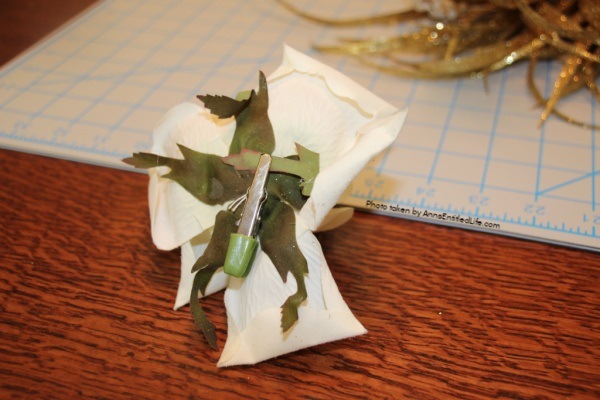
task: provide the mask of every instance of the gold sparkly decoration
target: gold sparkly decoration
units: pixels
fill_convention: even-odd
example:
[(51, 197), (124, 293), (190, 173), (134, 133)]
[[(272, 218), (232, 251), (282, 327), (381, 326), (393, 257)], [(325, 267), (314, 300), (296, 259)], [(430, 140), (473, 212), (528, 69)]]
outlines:
[[(572, 118), (557, 109), (559, 101), (570, 94), (582, 90), (589, 90), (600, 103), (600, 90), (596, 82), (600, 69), (600, 0), (431, 0), (415, 1), (412, 8), (401, 12), (355, 19), (331, 20), (306, 13), (283, 0), (277, 1), (298, 15), (311, 21), (332, 26), (359, 26), (381, 24), (403, 24), (418, 28), (395, 36), (342, 41), (332, 46), (317, 45), (316, 50), (329, 53), (351, 55), (368, 65), (388, 73), (407, 78), (434, 79), (469, 77), (485, 78), (491, 73), (510, 66), (519, 61), (528, 60), (527, 86), (543, 110), (539, 121), (542, 125), (551, 114), (570, 123), (586, 128), (600, 128)], [(563, 64), (548, 99), (542, 95), (534, 82), (535, 69), (539, 59), (553, 59)]]

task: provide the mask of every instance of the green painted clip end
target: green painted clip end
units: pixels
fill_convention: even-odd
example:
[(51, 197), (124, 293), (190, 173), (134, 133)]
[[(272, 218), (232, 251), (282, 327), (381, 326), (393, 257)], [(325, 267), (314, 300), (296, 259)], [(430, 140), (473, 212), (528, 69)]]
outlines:
[(224, 271), (225, 273), (235, 277), (245, 277), (249, 272), (255, 256), (258, 243), (256, 239), (252, 237), (236, 233), (232, 233), (230, 237), (229, 245), (224, 265)]

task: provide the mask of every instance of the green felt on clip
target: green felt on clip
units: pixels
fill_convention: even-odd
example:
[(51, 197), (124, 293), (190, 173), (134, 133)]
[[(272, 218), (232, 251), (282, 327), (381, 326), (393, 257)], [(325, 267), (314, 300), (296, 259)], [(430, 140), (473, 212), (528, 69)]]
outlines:
[(244, 235), (237, 233), (233, 233), (230, 237), (229, 245), (224, 265), (224, 272), (232, 276), (239, 277), (245, 277), (249, 272), (255, 256), (258, 245), (258, 241), (254, 237)]
[(249, 272), (258, 246), (258, 242), (255, 238), (260, 217), (260, 211), (266, 198), (266, 186), (271, 160), (271, 156), (267, 154), (262, 154), (259, 159), (254, 178), (246, 196), (246, 201), (239, 224), (237, 233), (231, 234), (228, 248), (223, 268), (225, 273), (235, 277), (245, 277)]

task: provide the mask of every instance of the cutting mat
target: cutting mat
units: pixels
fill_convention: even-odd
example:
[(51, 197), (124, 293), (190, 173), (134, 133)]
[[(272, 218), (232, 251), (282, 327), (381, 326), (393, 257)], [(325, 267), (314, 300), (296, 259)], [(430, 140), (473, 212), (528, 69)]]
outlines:
[[(340, 70), (397, 107), (409, 106), (409, 117), (395, 144), (370, 164), (355, 181), (343, 203), (390, 215), (589, 248), (598, 250), (600, 221), (598, 167), (598, 131), (578, 128), (553, 119), (540, 128), (538, 122), (540, 111), (526, 89), (525, 66), (517, 66), (490, 76), (487, 92), (481, 80), (417, 81), (387, 77), (348, 58), (320, 55), (311, 50), (312, 43), (329, 43), (340, 37), (365, 37), (394, 32), (395, 27), (355, 28), (330, 28), (298, 18), (272, 1), (229, 0), (220, 2), (197, 0), (106, 0), (89, 10), (0, 70), (0, 146), (125, 169), (119, 160), (132, 152), (149, 149), (153, 125), (172, 106), (203, 93), (233, 94), (254, 86), (257, 69), (270, 73), (280, 64), (283, 42)], [(324, 16), (340, 18), (387, 12), (398, 7), (399, 1), (307, 0), (294, 2), (298, 7)], [(582, 92), (562, 102), (563, 110), (584, 121), (597, 124), (599, 108), (591, 96)], [(547, 62), (538, 66), (536, 81), (547, 94), (560, 66)]]

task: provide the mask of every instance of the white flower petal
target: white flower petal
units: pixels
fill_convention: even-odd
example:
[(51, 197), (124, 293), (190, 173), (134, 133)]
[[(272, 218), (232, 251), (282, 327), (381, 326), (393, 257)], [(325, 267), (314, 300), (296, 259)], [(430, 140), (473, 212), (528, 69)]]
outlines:
[(350, 103), (343, 101), (332, 95), (322, 77), (307, 75), (296, 71), (278, 80), (276, 79), (269, 83), (270, 104), (269, 113), (276, 136), (276, 146), (275, 155), (285, 156), (296, 153), (295, 143), (299, 143), (304, 147), (319, 153), (319, 161), (321, 167), (329, 165), (352, 147), (356, 140), (356, 127), (363, 125), (368, 121), (368, 115), (363, 115)]
[(346, 189), (367, 163), (384, 149), (392, 143), (404, 123), (406, 112), (400, 111), (391, 115), (372, 122), (365, 129), (370, 129), (369, 133), (360, 135), (355, 145), (342, 157), (335, 162), (320, 171), (315, 181), (311, 195), (300, 214), (313, 231), (317, 228), (331, 209), (337, 202)]
[(260, 251), (249, 275), (244, 279), (232, 279), (225, 293), (225, 301), (228, 319), (228, 335), (224, 350), (217, 365), (223, 367), (244, 364), (252, 364), (304, 348), (366, 333), (365, 329), (354, 316), (344, 301), (331, 274), (318, 241), (314, 235), (300, 222), (297, 226), (297, 238), (298, 244), (308, 263), (309, 272), (305, 279), (308, 296), (307, 300), (299, 307), (299, 319), (285, 334), (281, 332), (281, 306), (296, 289), (296, 282), (290, 274), (286, 284), (282, 281), (271, 261), (264, 252)]
[(183, 158), (177, 145), (180, 144), (201, 152), (223, 156), (227, 155), (229, 146), (235, 129), (235, 121), (231, 119), (221, 120), (214, 116), (206, 109), (197, 104), (189, 103), (183, 103), (170, 109), (158, 124), (154, 131), (152, 153), (177, 158)]

